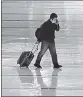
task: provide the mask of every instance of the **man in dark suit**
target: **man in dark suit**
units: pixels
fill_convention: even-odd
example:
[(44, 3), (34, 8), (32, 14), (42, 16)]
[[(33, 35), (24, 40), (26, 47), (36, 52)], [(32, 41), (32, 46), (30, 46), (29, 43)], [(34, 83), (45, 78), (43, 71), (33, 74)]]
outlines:
[(54, 66), (52, 67), (57, 68), (63, 67), (62, 66), (58, 64), (57, 56), (56, 51), (54, 37), (55, 39), (55, 30), (58, 31), (60, 30), (59, 22), (57, 18), (58, 17), (57, 14), (53, 13), (50, 15), (50, 19), (49, 19), (45, 22), (43, 23), (40, 29), (40, 38), (38, 40), (39, 43), (41, 40), (41, 49), (38, 55), (35, 63), (34, 66), (38, 68), (42, 68), (40, 65), (41, 60), (43, 56), (47, 50), (48, 48), (50, 52), (52, 57), (52, 61)]

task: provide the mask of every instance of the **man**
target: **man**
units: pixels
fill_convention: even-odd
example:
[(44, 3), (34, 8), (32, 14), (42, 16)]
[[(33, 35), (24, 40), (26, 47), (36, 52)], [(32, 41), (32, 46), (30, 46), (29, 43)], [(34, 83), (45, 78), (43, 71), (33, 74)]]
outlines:
[(58, 17), (57, 14), (53, 13), (50, 15), (50, 19), (43, 23), (40, 29), (40, 39), (38, 39), (39, 43), (41, 40), (41, 49), (38, 55), (35, 63), (34, 66), (38, 68), (42, 68), (40, 65), (41, 60), (43, 56), (47, 50), (48, 48), (50, 52), (52, 57), (52, 61), (54, 66), (52, 67), (57, 68), (63, 67), (62, 66), (58, 64), (57, 56), (55, 46), (55, 41), (54, 40), (55, 36), (54, 33), (55, 35), (55, 30), (58, 31), (60, 30), (59, 23), (57, 17)]

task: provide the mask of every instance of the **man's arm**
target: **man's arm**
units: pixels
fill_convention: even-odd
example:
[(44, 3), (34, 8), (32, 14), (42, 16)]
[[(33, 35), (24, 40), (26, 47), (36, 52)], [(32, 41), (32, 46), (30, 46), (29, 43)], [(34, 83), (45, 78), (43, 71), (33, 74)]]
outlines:
[(56, 19), (56, 24), (55, 22), (56, 28), (55, 26), (56, 29), (54, 30), (59, 31), (60, 29), (60, 27), (58, 19)]
[(56, 24), (56, 31), (59, 31), (60, 29), (60, 28), (59, 24)]

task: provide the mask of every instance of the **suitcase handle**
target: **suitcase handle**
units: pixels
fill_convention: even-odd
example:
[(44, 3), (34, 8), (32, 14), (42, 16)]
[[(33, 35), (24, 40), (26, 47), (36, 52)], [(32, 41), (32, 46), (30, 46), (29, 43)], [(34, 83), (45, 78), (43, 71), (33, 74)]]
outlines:
[(38, 49), (39, 44), (37, 44), (37, 46), (34, 52), (32, 53), (35, 53)]
[(38, 43), (38, 45), (36, 41), (31, 51), (31, 53), (36, 45), (37, 44), (37, 46), (34, 52), (32, 53), (35, 53), (38, 49), (38, 47), (40, 43)]

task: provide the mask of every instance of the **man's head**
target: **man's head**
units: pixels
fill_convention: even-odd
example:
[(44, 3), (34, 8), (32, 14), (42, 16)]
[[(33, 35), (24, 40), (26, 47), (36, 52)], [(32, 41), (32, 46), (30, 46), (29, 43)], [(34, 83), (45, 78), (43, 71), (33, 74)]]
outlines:
[(58, 16), (56, 15), (58, 14), (53, 13), (50, 15), (50, 19), (52, 23), (55, 23)]

